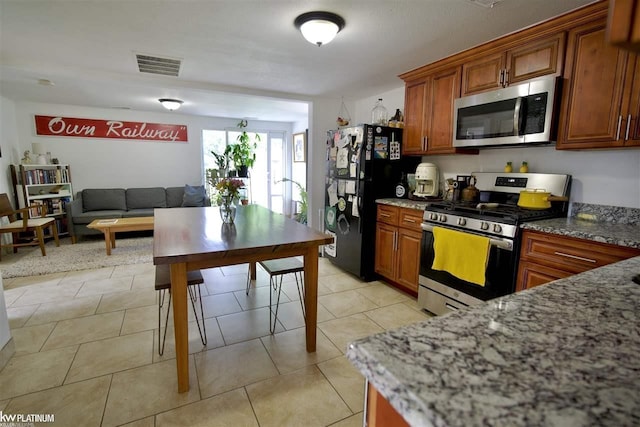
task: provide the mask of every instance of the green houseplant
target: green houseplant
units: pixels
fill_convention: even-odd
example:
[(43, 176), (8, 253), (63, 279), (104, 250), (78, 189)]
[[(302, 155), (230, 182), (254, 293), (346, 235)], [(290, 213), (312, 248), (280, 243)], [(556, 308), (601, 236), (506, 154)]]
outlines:
[(288, 178), (284, 178), (279, 182), (290, 182), (295, 185), (298, 189), (300, 194), (300, 211), (295, 216), (295, 220), (303, 224), (307, 224), (307, 211), (308, 207), (307, 198), (307, 193), (305, 189), (299, 182), (292, 180)]
[(253, 138), (253, 142), (245, 129), (247, 125), (247, 120), (242, 120), (238, 123), (238, 127), (243, 130), (237, 138), (237, 143), (228, 146), (229, 154), (240, 177), (247, 177), (248, 168), (252, 167), (256, 158), (255, 149), (257, 148), (257, 144), (260, 140), (260, 136), (256, 133)]

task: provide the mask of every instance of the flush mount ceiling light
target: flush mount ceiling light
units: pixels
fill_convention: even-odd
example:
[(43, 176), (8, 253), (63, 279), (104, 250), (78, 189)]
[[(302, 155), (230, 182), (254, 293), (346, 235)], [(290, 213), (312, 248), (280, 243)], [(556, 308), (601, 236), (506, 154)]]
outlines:
[(167, 109), (171, 111), (176, 110), (183, 104), (183, 100), (164, 98), (158, 99), (158, 101)]
[(343, 18), (336, 14), (329, 12), (315, 11), (302, 14), (295, 19), (294, 24), (301, 32), (305, 39), (311, 43), (321, 46), (332, 41), (338, 32), (344, 28), (345, 22)]

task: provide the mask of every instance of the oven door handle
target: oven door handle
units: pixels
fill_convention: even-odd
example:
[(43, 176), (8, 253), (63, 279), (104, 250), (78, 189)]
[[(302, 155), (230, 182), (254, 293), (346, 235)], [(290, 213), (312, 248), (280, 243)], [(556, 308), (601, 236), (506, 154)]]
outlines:
[[(490, 237), (481, 235), (480, 236), (488, 238), (490, 242), (491, 246), (495, 246), (502, 249), (509, 251), (513, 251), (513, 241), (506, 239), (499, 239), (494, 237)], [(421, 223), (422, 230), (429, 232), (433, 231), (434, 226), (428, 223)], [(467, 233), (472, 234), (479, 235), (479, 234), (467, 232)], [(460, 231), (463, 233), (465, 231)]]

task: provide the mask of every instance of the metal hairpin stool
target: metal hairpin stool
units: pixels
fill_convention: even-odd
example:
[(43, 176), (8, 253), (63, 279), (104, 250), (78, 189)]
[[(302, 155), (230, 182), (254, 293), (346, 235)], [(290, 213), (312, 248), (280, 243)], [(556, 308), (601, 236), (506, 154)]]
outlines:
[[(304, 267), (302, 262), (296, 258), (293, 257), (289, 258), (285, 258), (260, 261), (259, 263), (262, 267), (270, 276), (270, 300), (269, 304), (270, 314), (270, 334), (274, 333), (277, 321), (278, 311), (283, 277), (284, 275), (293, 273), (296, 281), (297, 290), (299, 295), (303, 316), (306, 323), (306, 313), (304, 303), (304, 282), (303, 277)], [(273, 294), (272, 290), (277, 292), (275, 313), (272, 308), (272, 298)], [(248, 295), (250, 288), (251, 281), (249, 271), (247, 281), (246, 294)], [(271, 312), (274, 314), (272, 322)]]
[[(171, 311), (171, 285), (169, 265), (157, 265), (155, 277), (155, 290), (160, 292), (159, 298), (158, 319), (158, 331), (161, 332), (161, 314), (164, 303), (165, 295), (166, 290), (169, 294), (167, 312), (165, 322), (165, 329), (162, 339), (158, 338), (158, 349), (159, 355), (163, 355), (167, 331), (169, 314)], [(205, 322), (200, 288), (200, 284), (205, 283), (200, 270), (187, 271), (187, 288), (193, 309), (200, 335), (201, 341), (203, 345), (207, 345), (207, 340)], [(196, 298), (200, 300), (200, 308), (201, 320), (199, 319), (195, 304)]]

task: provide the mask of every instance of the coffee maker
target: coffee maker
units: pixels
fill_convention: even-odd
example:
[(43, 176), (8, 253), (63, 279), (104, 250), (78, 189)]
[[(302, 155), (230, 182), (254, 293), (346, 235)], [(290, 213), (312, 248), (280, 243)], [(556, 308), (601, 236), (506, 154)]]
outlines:
[(421, 163), (417, 166), (415, 174), (416, 188), (413, 194), (416, 197), (420, 198), (437, 197), (439, 194), (439, 173), (436, 165), (429, 163)]

